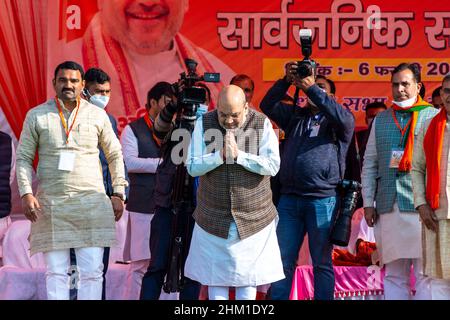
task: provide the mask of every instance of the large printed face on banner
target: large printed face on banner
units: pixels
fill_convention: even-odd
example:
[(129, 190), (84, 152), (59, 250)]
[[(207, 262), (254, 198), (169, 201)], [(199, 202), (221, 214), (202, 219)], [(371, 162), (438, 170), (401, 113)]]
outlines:
[(173, 38), (180, 28), (182, 24), (184, 16), (188, 7), (188, 0), (98, 0), (101, 16), (106, 32), (123, 45), (134, 51), (144, 54), (150, 54), (159, 52), (168, 49)]

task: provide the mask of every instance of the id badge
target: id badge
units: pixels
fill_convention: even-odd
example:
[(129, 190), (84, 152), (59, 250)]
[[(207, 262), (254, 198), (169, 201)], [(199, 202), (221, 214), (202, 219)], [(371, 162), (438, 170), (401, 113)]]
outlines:
[(398, 168), (401, 160), (403, 156), (404, 152), (404, 150), (395, 149), (391, 151), (391, 153), (390, 168)]
[(313, 125), (311, 128), (310, 136), (308, 137), (317, 137), (319, 132), (320, 126), (321, 125)]
[(67, 151), (61, 151), (59, 161), (58, 170), (67, 171), (71, 172), (74, 168), (75, 158), (75, 153)]

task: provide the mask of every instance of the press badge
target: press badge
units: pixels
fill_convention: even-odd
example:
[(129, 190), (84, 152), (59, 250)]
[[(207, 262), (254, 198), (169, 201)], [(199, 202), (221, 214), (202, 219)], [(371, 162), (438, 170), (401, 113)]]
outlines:
[(404, 152), (404, 150), (394, 149), (391, 153), (390, 168), (398, 168), (401, 160), (403, 156)]
[(74, 167), (75, 157), (75, 153), (67, 151), (61, 151), (59, 161), (58, 170), (67, 171), (73, 171)]
[(317, 137), (319, 132), (320, 126), (321, 125), (313, 125), (311, 128), (310, 136), (308, 137)]

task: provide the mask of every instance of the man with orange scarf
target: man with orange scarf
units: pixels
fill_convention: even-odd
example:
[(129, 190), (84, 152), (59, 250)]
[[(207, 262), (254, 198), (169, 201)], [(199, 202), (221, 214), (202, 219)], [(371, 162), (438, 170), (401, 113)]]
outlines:
[(414, 151), (412, 173), (411, 171), (414, 194), (414, 205), (418, 209), (422, 224), (422, 238), (424, 269), (424, 273), (430, 277), (431, 291), (431, 300), (450, 300), (450, 212), (448, 203), (449, 187), (448, 183), (449, 171), (450, 127), (448, 123), (448, 119), (450, 112), (450, 73), (443, 80), (440, 93), (444, 106), (434, 118), (425, 122), (423, 129), (418, 136)]
[(393, 99), (393, 106), (389, 109), (378, 114), (373, 123), (366, 149), (362, 173), (362, 191), (365, 216), (368, 226), (373, 227), (381, 265), (385, 265), (384, 289), (386, 299), (407, 300), (411, 298), (410, 272), (413, 265), (416, 281), (416, 299), (430, 299), (429, 282), (422, 272), (422, 261), (421, 228), (419, 217), (414, 207), (411, 177), (412, 158), (414, 145), (414, 138), (418, 133), (426, 120), (432, 118), (438, 111), (431, 105), (423, 101), (419, 95), (421, 84), (420, 69), (414, 64), (402, 63), (395, 68), (392, 73), (391, 83)]

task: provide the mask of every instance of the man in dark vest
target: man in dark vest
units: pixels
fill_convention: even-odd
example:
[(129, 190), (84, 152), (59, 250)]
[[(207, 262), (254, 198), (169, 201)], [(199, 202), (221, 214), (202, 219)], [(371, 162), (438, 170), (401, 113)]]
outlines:
[(125, 163), (129, 174), (130, 188), (127, 209), (129, 213), (129, 232), (125, 250), (129, 252), (131, 264), (127, 282), (129, 290), (127, 294), (127, 300), (139, 300), (140, 288), (144, 274), (149, 264), (151, 254), (149, 246), (150, 236), (150, 227), (154, 212), (153, 197), (153, 191), (155, 183), (155, 173), (160, 161), (160, 149), (159, 140), (153, 136), (153, 128), (154, 122), (161, 109), (167, 105), (172, 99), (172, 92), (171, 85), (166, 82), (159, 82), (148, 91), (146, 107), (147, 113), (142, 117), (132, 122), (124, 128), (121, 139)]
[(0, 244), (7, 229), (11, 223), (10, 215), (11, 209), (11, 190), (10, 186), (14, 178), (15, 162), (15, 157), (14, 146), (11, 137), (7, 134), (0, 131), (0, 201)]
[(277, 137), (268, 118), (248, 106), (244, 91), (236, 85), (230, 85), (223, 88), (219, 95), (218, 108), (204, 115), (196, 121), (187, 157), (187, 168), (189, 175), (201, 177), (197, 194), (197, 206), (194, 212), (195, 225), (190, 249), (185, 268), (186, 276), (208, 286), (208, 295), (210, 300), (227, 300), (229, 287), (236, 287), (236, 300), (252, 300), (256, 298), (257, 286), (271, 283), (284, 278), (282, 263), (276, 235), (277, 211), (272, 202), (270, 183), (270, 176), (274, 176), (279, 170), (280, 162)]

